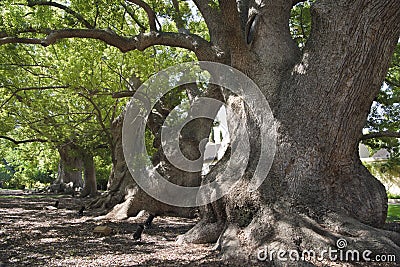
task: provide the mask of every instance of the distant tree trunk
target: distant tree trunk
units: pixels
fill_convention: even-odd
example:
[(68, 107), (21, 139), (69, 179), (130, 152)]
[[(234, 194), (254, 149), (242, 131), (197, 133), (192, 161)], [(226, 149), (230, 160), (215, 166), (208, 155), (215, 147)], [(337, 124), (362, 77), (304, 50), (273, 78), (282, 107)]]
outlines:
[(82, 152), (83, 157), (84, 177), (84, 186), (82, 191), (80, 195), (82, 197), (90, 196), (92, 197), (97, 195), (98, 193), (97, 188), (96, 175), (95, 166), (94, 162), (93, 155), (88, 153)]
[(60, 157), (60, 163), (59, 161), (57, 180), (56, 178), (55, 184), (66, 184), (72, 182), (74, 188), (83, 187), (82, 172), (83, 166), (83, 162), (79, 152), (79, 148), (72, 144), (64, 144), (58, 148), (59, 153)]

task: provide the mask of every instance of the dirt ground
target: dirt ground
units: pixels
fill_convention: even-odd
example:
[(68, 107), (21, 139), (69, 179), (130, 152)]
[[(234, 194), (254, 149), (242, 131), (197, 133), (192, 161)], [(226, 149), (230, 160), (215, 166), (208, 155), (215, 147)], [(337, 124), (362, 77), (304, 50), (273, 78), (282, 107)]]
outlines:
[[(138, 224), (130, 220), (120, 221), (93, 221), (92, 218), (99, 215), (93, 211), (86, 211), (83, 217), (78, 217), (77, 212), (84, 202), (91, 201), (67, 196), (43, 195), (29, 195), (22, 192), (0, 190), (0, 267), (2, 262), (7, 266), (148, 266), (224, 266), (221, 262), (217, 252), (211, 250), (211, 245), (176, 245), (175, 240), (178, 235), (184, 233), (195, 224), (195, 220), (167, 217), (156, 217), (153, 222), (153, 227), (145, 230), (140, 241), (134, 241), (133, 236)], [(113, 234), (103, 237), (93, 234), (93, 229), (99, 225), (105, 225), (113, 228)], [(53, 205), (59, 199), (59, 210), (46, 210), (45, 207)]]
[[(92, 219), (99, 215), (97, 211), (85, 211), (83, 217), (78, 216), (77, 212), (80, 207), (92, 200), (61, 196), (41, 194), (27, 194), (20, 191), (9, 191), (0, 189), (0, 267), (23, 266), (77, 266), (81, 267), (118, 266), (267, 266), (265, 262), (259, 264), (237, 263), (223, 264), (217, 251), (212, 251), (212, 245), (197, 245), (193, 244), (177, 245), (175, 241), (178, 235), (186, 232), (195, 224), (197, 220), (168, 217), (155, 217), (152, 228), (145, 230), (140, 241), (134, 240), (133, 235), (140, 222), (131, 219), (120, 221), (96, 221)], [(318, 262), (317, 266), (329, 267), (336, 266), (400, 266), (395, 263), (389, 264), (376, 264), (366, 263), (362, 264), (334, 263), (326, 263)], [(108, 236), (101, 236), (94, 234), (93, 229), (97, 226), (108, 226), (114, 231)], [(59, 199), (59, 208), (55, 210), (47, 210), (45, 206), (51, 206)]]

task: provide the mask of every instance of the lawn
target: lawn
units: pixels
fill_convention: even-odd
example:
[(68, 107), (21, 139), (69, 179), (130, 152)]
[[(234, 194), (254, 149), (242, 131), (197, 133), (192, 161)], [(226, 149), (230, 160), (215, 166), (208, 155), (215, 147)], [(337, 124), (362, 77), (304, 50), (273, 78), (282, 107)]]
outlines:
[(400, 204), (389, 204), (388, 207), (387, 221), (390, 222), (400, 222)]

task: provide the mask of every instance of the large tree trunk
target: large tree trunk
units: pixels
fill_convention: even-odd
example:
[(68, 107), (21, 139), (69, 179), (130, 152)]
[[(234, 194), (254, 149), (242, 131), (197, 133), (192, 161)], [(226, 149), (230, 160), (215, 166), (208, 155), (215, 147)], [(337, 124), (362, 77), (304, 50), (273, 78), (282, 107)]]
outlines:
[[(261, 132), (259, 114), (254, 114), (243, 108), (240, 112), (243, 121), (229, 120), (229, 130), (234, 132), (246, 125), (250, 135), (251, 154), (245, 175), (223, 199), (202, 208), (202, 221), (178, 240), (181, 242), (218, 242), (218, 246), (228, 258), (256, 259), (258, 249), (267, 246), (271, 249), (302, 250), (334, 247), (338, 238), (345, 238), (348, 242), (347, 249), (370, 250), (375, 254), (393, 253), (400, 260), (400, 234), (381, 230), (385, 221), (387, 209), (387, 198), (383, 185), (364, 168), (358, 157), (358, 145), (372, 101), (378, 92), (400, 33), (400, 7), (397, 0), (378, 1), (319, 1), (312, 7), (313, 25), (312, 32), (305, 48), (300, 52), (291, 38), (288, 27), (291, 1), (270, 1), (259, 9), (254, 42), (249, 47), (237, 28), (227, 28), (231, 43), (229, 49), (232, 65), (246, 74), (256, 82), (271, 106), (277, 126), (277, 148), (272, 167), (263, 184), (254, 192), (248, 192), (247, 187), (258, 162), (260, 146), (257, 132)], [(204, 182), (210, 181), (225, 174), (220, 172), (227, 161), (223, 159), (208, 176)], [(227, 105), (237, 109), (240, 97), (227, 95)]]
[[(113, 147), (113, 165), (108, 184), (108, 193), (91, 203), (91, 208), (100, 208), (104, 210), (109, 210), (105, 218), (120, 219), (125, 219), (129, 217), (136, 216), (141, 210), (145, 210), (151, 214), (156, 215), (163, 215), (183, 217), (194, 217), (197, 213), (197, 208), (176, 207), (159, 201), (150, 196), (138, 186), (127, 166), (124, 156), (122, 138), (122, 130), (125, 113), (124, 111), (113, 123), (111, 128)], [(165, 99), (167, 97), (163, 97), (155, 104), (147, 122), (147, 126), (155, 137), (153, 144), (157, 151), (152, 157), (152, 164), (157, 167), (157, 172), (169, 181), (177, 185), (189, 187), (200, 186), (201, 182), (201, 172), (193, 172), (189, 173), (176, 167), (169, 162), (161, 146), (161, 131), (163, 123), (171, 111), (176, 106)], [(190, 160), (197, 160), (201, 155), (199, 148), (200, 143), (209, 137), (210, 130), (212, 126), (212, 120), (203, 118), (199, 118), (188, 123), (182, 130), (179, 145), (184, 156)], [(191, 104), (199, 93), (195, 84), (188, 84), (178, 90), (185, 90)], [(220, 99), (222, 96), (215, 86), (210, 86), (203, 95)], [(214, 109), (215, 117), (219, 109)], [(202, 166), (201, 160), (198, 167)], [(178, 92), (169, 92), (175, 94)]]
[(83, 165), (79, 150), (74, 144), (71, 143), (62, 145), (58, 148), (60, 159), (58, 170), (58, 174), (57, 178), (55, 182), (56, 185), (71, 183), (72, 182), (74, 188), (83, 187), (82, 173)]
[[(3, 32), (0, 44), (19, 43), (50, 45), (63, 38), (89, 38), (101, 40), (126, 52), (132, 50), (143, 50), (154, 45), (166, 45), (188, 49), (195, 53), (199, 60), (211, 60), (230, 65), (248, 75), (260, 88), (274, 113), (274, 124), (277, 130), (276, 151), (272, 166), (263, 183), (254, 191), (247, 190), (258, 165), (268, 164), (260, 157), (263, 153), (259, 138), (266, 130), (263, 124), (267, 112), (255, 112), (243, 100), (240, 94), (230, 94), (224, 91), (225, 102), (238, 116), (229, 115), (230, 136), (249, 132), (250, 156), (245, 174), (224, 197), (201, 208), (202, 219), (194, 228), (178, 239), (182, 242), (215, 242), (227, 258), (256, 259), (258, 248), (266, 246), (273, 250), (283, 249), (296, 251), (333, 248), (340, 237), (348, 241), (346, 249), (362, 251), (369, 250), (374, 254), (393, 254), (400, 260), (400, 234), (383, 230), (387, 208), (387, 200), (384, 188), (363, 166), (358, 157), (357, 148), (371, 103), (378, 93), (388, 67), (389, 60), (400, 35), (400, 4), (398, 0), (318, 0), (312, 1), (312, 31), (301, 52), (290, 35), (289, 24), (291, 7), (303, 0), (227, 0), (211, 1), (193, 0), (208, 26), (210, 42), (186, 31), (179, 33), (163, 32), (157, 25), (157, 13), (144, 1), (132, 1), (145, 10), (149, 21), (150, 32), (142, 33), (130, 38), (119, 35), (114, 31), (95, 29), (75, 29), (36, 31), (41, 35), (44, 31), (48, 35), (42, 39), (19, 35), (15, 38)], [(113, 172), (110, 178), (109, 193), (94, 204), (109, 207), (119, 203), (107, 216), (114, 218), (126, 218), (145, 208), (154, 214), (190, 215), (194, 209), (172, 207), (151, 198), (140, 189), (129, 172), (124, 159), (121, 138), (122, 116), (113, 124)], [(169, 164), (160, 146), (153, 160), (158, 172), (175, 184), (187, 186), (199, 185), (200, 173), (187, 173)], [(195, 122), (181, 133), (181, 149), (190, 160), (199, 157), (198, 144), (210, 133), (206, 123), (200, 122), (198, 128)], [(227, 172), (229, 154), (235, 152), (238, 140), (233, 139), (230, 151), (203, 180), (203, 185), (220, 178), (228, 181), (233, 171)], [(66, 164), (60, 164), (60, 170), (69, 170), (65, 166), (79, 166), (65, 156)], [(74, 179), (61, 172), (59, 180), (66, 182)], [(288, 264), (279, 260), (280, 253), (274, 261), (275, 265)], [(153, 130), (157, 141), (160, 123)], [(210, 197), (199, 193), (198, 199)], [(28, 29), (29, 34), (35, 35), (35, 31)]]
[[(194, 217), (196, 213), (196, 209), (192, 208), (184, 208), (168, 205), (156, 200), (143, 191), (136, 183), (127, 167), (124, 156), (122, 144), (122, 125), (124, 117), (124, 113), (114, 121), (112, 128), (112, 134), (115, 147), (114, 152), (114, 161), (108, 184), (108, 193), (92, 203), (90, 207), (104, 209), (109, 211), (106, 217), (114, 219), (125, 219), (129, 217), (136, 216), (141, 210), (145, 210), (154, 215), (165, 215), (183, 217)], [(194, 173), (188, 174), (172, 166), (166, 159), (161, 149), (153, 156), (153, 161), (154, 165), (158, 165), (158, 171), (165, 177), (176, 184), (184, 186), (197, 186), (201, 184), (200, 173)], [(191, 144), (186, 144), (186, 152), (191, 153), (194, 158), (193, 153), (198, 154), (198, 146)]]
[(83, 152), (82, 154), (83, 156), (84, 177), (84, 186), (82, 191), (80, 195), (82, 197), (90, 196), (93, 197), (97, 195), (98, 194), (97, 187), (96, 174), (94, 161), (93, 156), (94, 155)]
[[(75, 188), (83, 188), (81, 193), (81, 197), (97, 195), (97, 187), (95, 167), (93, 158), (93, 154), (88, 153), (80, 147), (72, 143), (61, 145), (58, 149), (60, 156), (60, 160), (58, 170), (58, 175), (55, 183), (51, 186), (52, 190), (57, 191), (66, 191), (67, 185), (72, 182), (72, 188), (68, 188), (69, 191), (75, 190)], [(84, 172), (84, 179), (82, 179), (82, 172)]]

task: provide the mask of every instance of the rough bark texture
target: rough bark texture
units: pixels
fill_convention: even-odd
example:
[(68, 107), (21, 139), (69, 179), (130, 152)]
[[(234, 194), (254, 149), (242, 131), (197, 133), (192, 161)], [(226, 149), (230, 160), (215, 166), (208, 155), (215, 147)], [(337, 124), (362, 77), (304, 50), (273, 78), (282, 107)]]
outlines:
[[(369, 249), (376, 253), (392, 253), (400, 259), (400, 234), (379, 229), (384, 225), (387, 208), (387, 199), (383, 185), (363, 167), (358, 157), (357, 149), (371, 104), (378, 92), (400, 33), (400, 5), (398, 1), (316, 1), (312, 8), (313, 25), (310, 38), (302, 52), (297, 48), (289, 34), (288, 23), (291, 6), (291, 1), (267, 1), (254, 9), (258, 14), (255, 37), (251, 44), (247, 45), (240, 23), (232, 13), (236, 8), (234, 1), (223, 1), (220, 8), (226, 12), (224, 21), (227, 26), (225, 36), (232, 42), (225, 49), (230, 56), (231, 65), (244, 72), (256, 82), (271, 105), (278, 127), (277, 152), (270, 172), (261, 187), (255, 192), (249, 193), (246, 189), (258, 160), (259, 148), (257, 133), (259, 129), (258, 114), (252, 114), (244, 109), (238, 112), (247, 113), (242, 122), (230, 121), (230, 131), (246, 125), (251, 134), (251, 157), (245, 177), (223, 199), (202, 209), (203, 220), (189, 232), (179, 238), (180, 242), (218, 242), (218, 246), (227, 258), (255, 259), (257, 248), (265, 246), (276, 249), (293, 249), (298, 250), (334, 247), (337, 239), (344, 237), (349, 243), (348, 249)], [(227, 102), (233, 109), (240, 100), (233, 96), (227, 96)], [(220, 174), (218, 165), (205, 181), (213, 180)]]
[[(113, 209), (106, 214), (106, 218), (119, 219), (124, 219), (135, 216), (143, 209), (154, 215), (163, 215), (187, 217), (194, 217), (196, 210), (192, 208), (179, 208), (162, 203), (147, 195), (136, 183), (131, 175), (125, 162), (122, 145), (122, 127), (124, 112), (115, 120), (112, 126), (112, 131), (113, 141), (115, 145), (114, 156), (114, 161), (112, 171), (110, 175), (107, 194), (98, 199), (91, 204), (92, 207), (108, 210)], [(154, 158), (159, 162), (163, 161), (158, 169), (160, 172), (164, 172), (171, 180), (178, 184), (189, 186), (193, 185), (200, 184), (199, 174), (195, 173), (198, 179), (185, 179), (186, 175), (182, 175), (177, 169), (168, 169), (168, 162), (164, 161), (161, 150)], [(191, 183), (190, 185), (187, 181)]]
[(74, 144), (66, 144), (59, 147), (58, 149), (60, 157), (57, 180), (56, 179), (55, 184), (64, 184), (72, 182), (74, 188), (83, 187), (82, 173), (83, 167), (83, 163), (80, 155), (79, 150)]
[[(81, 197), (92, 196), (97, 196), (97, 187), (95, 166), (92, 154), (86, 152), (86, 150), (71, 142), (63, 145), (58, 148), (60, 159), (57, 178), (53, 185), (49, 188), (53, 191), (72, 193), (77, 188), (83, 188), (80, 195)], [(71, 188), (66, 185), (72, 182), (73, 184)], [(82, 171), (84, 175), (82, 180)]]
[(97, 195), (98, 193), (97, 188), (96, 175), (95, 166), (94, 162), (93, 155), (85, 153), (82, 153), (83, 157), (84, 175), (84, 186), (80, 195), (82, 197), (90, 196), (93, 197)]
[[(245, 175), (225, 197), (201, 209), (202, 221), (178, 240), (181, 242), (215, 242), (227, 259), (255, 259), (257, 247), (265, 247), (297, 250), (334, 247), (336, 240), (343, 237), (349, 242), (348, 249), (370, 250), (376, 253), (390, 253), (400, 259), (400, 233), (382, 230), (387, 210), (387, 201), (384, 186), (365, 169), (358, 158), (357, 149), (371, 104), (378, 92), (388, 67), (389, 61), (400, 34), (400, 4), (398, 0), (337, 0), (315, 0), (312, 7), (312, 31), (304, 48), (300, 52), (288, 31), (291, 6), (302, 1), (220, 0), (217, 5), (201, 0), (193, 0), (208, 26), (210, 42), (195, 34), (163, 32), (156, 28), (150, 6), (141, 1), (132, 1), (147, 11), (151, 31), (128, 39), (109, 30), (87, 29), (45, 30), (45, 39), (5, 36), (0, 39), (0, 44), (15, 43), (41, 44), (47, 46), (63, 38), (87, 38), (98, 39), (123, 51), (143, 50), (152, 45), (165, 45), (181, 47), (193, 51), (200, 60), (218, 61), (239, 69), (255, 81), (268, 101), (274, 114), (278, 131), (276, 155), (271, 170), (260, 188), (251, 193), (246, 190), (258, 162), (260, 125), (259, 114), (253, 114), (241, 101), (240, 97), (224, 93), (226, 104), (240, 115), (241, 120), (229, 120), (230, 133), (246, 130), (250, 133), (251, 156)], [(145, 208), (155, 216), (159, 213), (186, 216), (192, 214), (193, 209), (181, 209), (164, 205), (145, 195), (131, 177), (124, 161), (121, 138), (122, 115), (113, 125), (114, 163), (108, 194), (92, 205), (107, 208), (119, 203), (107, 216), (115, 218), (126, 218)], [(177, 184), (186, 185), (183, 178), (192, 177), (193, 185), (198, 183), (199, 174), (186, 174), (167, 163), (160, 148), (153, 160), (165, 177)], [(190, 159), (198, 156), (197, 146), (204, 135), (188, 127), (182, 134), (182, 150)], [(202, 182), (206, 183), (226, 174), (222, 172), (228, 160), (223, 159)], [(159, 124), (155, 127), (149, 126), (157, 138)], [(287, 265), (291, 263), (275, 261), (274, 265)], [(206, 134), (207, 127), (198, 127), (203, 130)]]
[[(137, 184), (133, 178), (126, 164), (123, 152), (122, 135), (123, 122), (125, 113), (124, 112), (112, 123), (113, 161), (113, 166), (108, 183), (108, 193), (91, 203), (92, 208), (101, 208), (107, 210), (111, 210), (107, 213), (106, 218), (119, 219), (125, 219), (129, 217), (136, 216), (141, 210), (145, 210), (149, 213), (156, 216), (162, 215), (186, 217), (194, 217), (197, 213), (197, 208), (182, 208), (169, 205), (156, 200), (143, 191)], [(195, 84), (189, 84), (170, 92), (156, 103), (147, 121), (147, 126), (154, 136), (153, 147), (158, 150), (152, 157), (152, 164), (157, 167), (157, 171), (164, 177), (175, 184), (188, 187), (201, 185), (201, 172), (196, 172), (188, 173), (176, 167), (170, 163), (165, 155), (161, 145), (161, 131), (163, 123), (169, 114), (175, 107), (173, 101), (167, 100), (175, 98), (177, 93), (185, 91), (192, 106), (197, 96), (199, 96), (200, 92)], [(209, 133), (212, 126), (212, 120), (200, 118), (191, 121), (185, 125), (180, 134), (180, 148), (184, 156), (192, 161), (198, 159), (201, 155), (199, 148), (200, 143), (204, 145), (204, 139), (208, 139)], [(204, 93), (205, 96), (220, 99), (223, 97), (216, 86), (210, 86)], [(215, 116), (219, 110), (214, 110)]]

